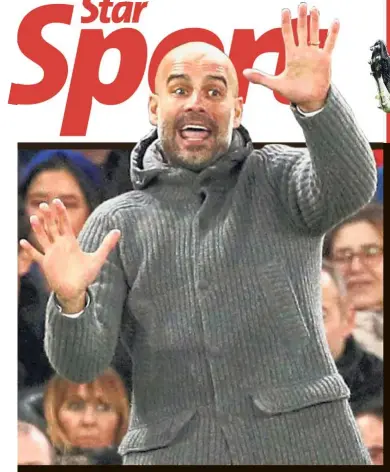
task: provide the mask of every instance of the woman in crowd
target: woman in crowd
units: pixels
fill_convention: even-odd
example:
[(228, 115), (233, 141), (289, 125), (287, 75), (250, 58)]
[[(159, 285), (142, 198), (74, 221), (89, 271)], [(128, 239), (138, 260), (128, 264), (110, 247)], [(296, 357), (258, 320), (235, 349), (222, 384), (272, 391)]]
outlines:
[(39, 204), (44, 203), (49, 203), (55, 198), (61, 198), (66, 206), (74, 233), (78, 235), (90, 213), (102, 202), (103, 175), (99, 167), (93, 164), (80, 153), (68, 150), (44, 150), (37, 153), (24, 169), (21, 179), (20, 188), (20, 193), (25, 202), (27, 215), (39, 214)]
[(371, 203), (356, 214), (344, 221), (327, 235), (324, 246), (324, 257), (332, 261), (344, 277), (346, 284), (349, 299), (357, 312), (356, 321), (355, 338), (368, 350), (383, 358), (383, 206), (379, 203)]
[(46, 386), (44, 397), (44, 412), (47, 425), (47, 433), (52, 443), (61, 454), (70, 454), (82, 450), (99, 450), (105, 448), (117, 447), (126, 433), (129, 420), (129, 401), (125, 387), (119, 375), (113, 369), (109, 369), (89, 384), (75, 384), (55, 374)]

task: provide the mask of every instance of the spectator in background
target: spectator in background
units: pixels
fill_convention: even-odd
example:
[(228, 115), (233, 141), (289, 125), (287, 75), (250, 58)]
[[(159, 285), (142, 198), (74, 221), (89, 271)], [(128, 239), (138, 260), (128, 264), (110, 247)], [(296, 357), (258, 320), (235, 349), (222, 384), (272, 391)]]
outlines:
[(102, 202), (102, 189), (104, 182), (103, 176), (99, 167), (93, 164), (81, 154), (67, 150), (46, 150), (38, 152), (25, 168), (21, 178), (20, 187), (20, 192), (25, 201), (26, 210), (28, 215), (39, 214), (39, 205), (43, 202), (50, 202), (55, 198), (61, 198), (66, 206), (74, 233), (78, 235), (90, 213)]
[(77, 151), (83, 154), (89, 160), (102, 169), (104, 177), (104, 200), (111, 198), (126, 192), (132, 190), (132, 184), (130, 178), (130, 150), (108, 149), (81, 149)]
[(18, 465), (52, 465), (55, 461), (55, 454), (54, 450), (46, 436), (37, 428), (31, 424), (18, 421)]
[(50, 380), (46, 388), (44, 399), (44, 409), (48, 434), (55, 447), (61, 452), (83, 449), (95, 449), (108, 448), (119, 445), (127, 431), (129, 418), (129, 400), (123, 383), (119, 375), (113, 369), (109, 369), (92, 382), (87, 384), (76, 384), (56, 375)]
[(356, 327), (354, 331), (354, 337), (367, 349), (383, 359), (383, 205), (376, 203), (371, 203), (336, 227), (327, 235), (324, 245), (324, 257), (330, 260), (341, 273), (345, 280), (349, 299), (356, 311)]
[(356, 418), (357, 424), (361, 434), (363, 441), (369, 452), (374, 465), (384, 465), (383, 436), (384, 429), (383, 416), (383, 407), (374, 407), (368, 409), (365, 411), (358, 414)]
[[(103, 192), (103, 200), (105, 200), (126, 192), (133, 189), (130, 178), (130, 158), (131, 146), (128, 150), (114, 149), (80, 149), (72, 151), (82, 155), (102, 170), (104, 184), (102, 188)], [(34, 157), (38, 153), (43, 150), (35, 150), (19, 149), (18, 158), (19, 168), (24, 169)]]
[[(18, 390), (25, 387), (32, 387), (41, 384), (51, 377), (53, 370), (50, 365), (44, 350), (43, 342), (44, 336), (44, 315), (47, 301), (47, 297), (42, 284), (36, 272), (30, 270), (32, 262), (25, 250), (18, 245), (18, 365)], [(23, 200), (19, 197), (18, 206), (18, 239), (29, 239), (30, 233), (30, 226), (25, 213)]]
[(324, 260), (321, 277), (322, 300), (324, 323), (326, 336), (331, 353), (336, 363), (339, 372), (343, 377), (351, 392), (350, 401), (351, 407), (355, 415), (374, 402), (378, 404), (383, 404), (383, 361), (374, 355), (364, 350), (354, 338), (353, 333), (355, 321), (355, 311), (348, 301), (346, 288), (342, 278), (335, 268)]

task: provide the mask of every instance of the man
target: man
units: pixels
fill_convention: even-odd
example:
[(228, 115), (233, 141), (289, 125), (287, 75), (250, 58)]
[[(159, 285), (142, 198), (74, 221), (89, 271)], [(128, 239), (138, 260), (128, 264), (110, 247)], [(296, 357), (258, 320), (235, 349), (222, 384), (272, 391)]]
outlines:
[(384, 431), (383, 414), (383, 407), (374, 406), (361, 412), (357, 415), (356, 419), (363, 441), (369, 452), (374, 465), (383, 465), (384, 457), (384, 452), (383, 435)]
[(351, 407), (355, 415), (364, 410), (374, 401), (383, 405), (383, 363), (381, 359), (363, 349), (354, 338), (352, 334), (355, 324), (355, 311), (347, 300), (347, 294), (345, 285), (341, 277), (329, 262), (324, 262), (321, 276), (322, 298), (323, 315), (326, 335), (331, 353), (336, 362), (337, 368), (344, 379), (351, 392), (350, 401)]
[(18, 465), (54, 465), (54, 450), (45, 435), (37, 428), (35, 426), (28, 423), (18, 422)]
[(234, 66), (224, 54), (209, 45), (193, 43), (177, 47), (162, 60), (156, 75), (156, 93), (149, 98), (149, 114), (155, 129), (137, 145), (132, 154), (132, 180), (136, 190), (105, 203), (90, 218), (81, 237), (81, 248), (70, 232), (65, 208), (60, 201), (42, 207), (45, 225), (32, 216), (31, 223), (44, 249), (44, 255), (25, 242), (21, 243), (42, 266), (54, 292), (47, 310), (46, 350), (52, 363), (61, 374), (79, 382), (94, 378), (111, 361), (119, 331), (126, 338), (133, 363), (132, 422), (119, 450), (128, 464), (367, 464), (370, 459), (360, 440), (348, 401), (348, 389), (337, 371), (323, 339), (320, 290), (321, 246), (324, 233), (341, 219), (367, 202), (375, 192), (375, 163), (370, 147), (336, 89), (330, 86), (330, 59), (340, 25), (333, 23), (323, 50), (319, 48), (318, 10), (311, 10), (311, 44), (307, 43), (307, 5), (299, 5), (298, 47), (294, 42), (289, 10), (282, 11), (282, 29), (286, 46), (287, 62), (285, 71), (278, 77), (269, 77), (251, 69), (245, 72), (247, 79), (283, 93), (293, 104), (294, 113), (304, 131), (310, 153), (282, 146), (270, 146), (254, 152), (248, 132), (241, 126), (242, 108)]

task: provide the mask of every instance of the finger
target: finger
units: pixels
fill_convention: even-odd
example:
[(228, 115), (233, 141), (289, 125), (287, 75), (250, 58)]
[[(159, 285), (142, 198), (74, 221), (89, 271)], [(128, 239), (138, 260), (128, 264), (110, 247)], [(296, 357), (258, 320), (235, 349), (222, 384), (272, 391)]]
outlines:
[(41, 265), (44, 257), (42, 253), (41, 253), (30, 244), (27, 240), (23, 239), (21, 240), (20, 241), (20, 245), (26, 252), (28, 256), (29, 257), (34, 261)]
[(318, 46), (320, 41), (319, 36), (319, 13), (318, 8), (314, 7), (311, 9), (310, 20), (310, 44), (314, 45), (318, 44)]
[(255, 69), (245, 69), (243, 72), (244, 76), (252, 83), (262, 85), (273, 90), (277, 90), (278, 81), (278, 77), (266, 74)]
[(339, 32), (340, 28), (340, 24), (338, 20), (334, 20), (331, 25), (329, 29), (327, 38), (325, 42), (325, 43), (323, 50), (329, 54), (333, 52)]
[(297, 29), (298, 41), (299, 45), (307, 46), (307, 4), (305, 3), (301, 3), (298, 8), (298, 16)]
[(50, 240), (54, 241), (59, 235), (59, 233), (54, 213), (52, 208), (46, 203), (41, 203), (39, 207), (42, 212), (42, 213), (44, 220), (46, 231)]
[(59, 199), (53, 199), (53, 205), (56, 211), (57, 220), (58, 226), (58, 230), (60, 235), (74, 235), (74, 233), (69, 217), (67, 210), (63, 202)]
[(292, 26), (291, 21), (291, 15), (290, 10), (286, 9), (284, 9), (283, 11), (282, 9), (281, 25), (281, 29), (284, 42), (285, 45), (286, 55), (296, 46), (294, 38)]
[(33, 231), (40, 246), (42, 247), (44, 251), (50, 246), (51, 242), (44, 227), (44, 222), (43, 222), (35, 215), (30, 216), (30, 221), (31, 227)]
[(111, 230), (105, 237), (102, 243), (95, 253), (95, 259), (99, 267), (103, 265), (107, 258), (109, 254), (113, 249), (119, 240), (121, 234), (119, 230)]

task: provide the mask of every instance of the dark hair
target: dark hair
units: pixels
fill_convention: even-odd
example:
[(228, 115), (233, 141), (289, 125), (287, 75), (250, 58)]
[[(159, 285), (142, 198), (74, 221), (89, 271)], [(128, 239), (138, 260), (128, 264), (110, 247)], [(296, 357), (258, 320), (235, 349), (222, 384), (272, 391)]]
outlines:
[(26, 174), (22, 176), (19, 190), (22, 198), (25, 199), (28, 189), (32, 182), (39, 173), (49, 170), (64, 170), (70, 173), (77, 181), (89, 207), (91, 212), (103, 201), (102, 190), (78, 165), (69, 158), (69, 151), (62, 151), (58, 150), (52, 154), (48, 160), (45, 160), (34, 167), (28, 169)]
[(25, 206), (23, 198), (19, 195), (18, 196), (18, 242), (22, 239), (28, 239), (31, 230), (30, 226), (29, 221), (25, 212)]
[(376, 417), (383, 421), (383, 399), (374, 399), (371, 403), (367, 405), (356, 413), (356, 417), (359, 417), (365, 415), (371, 415)]
[(373, 226), (383, 238), (383, 204), (376, 202), (367, 205), (355, 214), (344, 220), (330, 231), (325, 238), (323, 248), (323, 256), (327, 259), (331, 259), (334, 240), (337, 234), (345, 225), (360, 222), (367, 222)]

